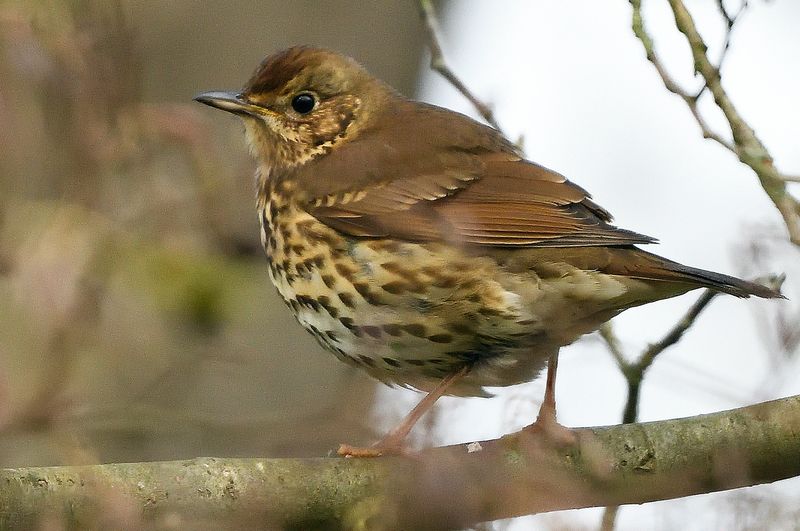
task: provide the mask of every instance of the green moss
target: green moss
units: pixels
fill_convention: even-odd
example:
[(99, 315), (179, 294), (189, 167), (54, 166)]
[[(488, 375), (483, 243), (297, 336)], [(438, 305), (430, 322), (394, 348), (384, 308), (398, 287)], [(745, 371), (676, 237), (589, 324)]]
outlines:
[(158, 248), (137, 250), (129, 272), (138, 288), (152, 295), (157, 306), (184, 321), (197, 330), (209, 334), (216, 332), (220, 326), (228, 318), (227, 306), (229, 289), (242, 281), (242, 270), (233, 262), (222, 257), (192, 252), (168, 251)]

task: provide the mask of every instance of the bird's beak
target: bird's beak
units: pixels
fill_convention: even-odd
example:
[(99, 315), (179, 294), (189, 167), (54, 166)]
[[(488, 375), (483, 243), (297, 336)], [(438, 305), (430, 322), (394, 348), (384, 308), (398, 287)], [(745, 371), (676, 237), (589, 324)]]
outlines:
[(243, 94), (238, 93), (213, 91), (203, 93), (196, 96), (194, 100), (212, 107), (236, 114), (258, 117), (262, 117), (268, 112), (265, 108), (250, 102)]

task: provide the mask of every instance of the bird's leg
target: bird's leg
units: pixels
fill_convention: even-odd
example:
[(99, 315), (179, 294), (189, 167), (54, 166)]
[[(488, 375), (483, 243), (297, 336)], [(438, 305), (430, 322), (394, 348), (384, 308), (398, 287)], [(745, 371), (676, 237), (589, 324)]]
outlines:
[(533, 432), (542, 432), (550, 439), (557, 442), (565, 444), (571, 444), (575, 442), (575, 435), (570, 429), (558, 423), (556, 411), (555, 388), (558, 364), (558, 351), (549, 357), (544, 397), (540, 407), (539, 413), (535, 422), (524, 429)]
[(544, 397), (540, 408), (536, 423), (542, 423), (557, 424), (557, 419), (555, 393), (555, 387), (558, 365), (558, 352), (549, 357), (547, 372)]
[(418, 421), (453, 384), (459, 380), (469, 372), (470, 367), (466, 366), (458, 371), (446, 377), (417, 404), (401, 422), (381, 439), (370, 447), (360, 448), (344, 444), (340, 445), (337, 453), (341, 456), (350, 457), (377, 457), (383, 455), (398, 455), (404, 453), (404, 441), (414, 426)]

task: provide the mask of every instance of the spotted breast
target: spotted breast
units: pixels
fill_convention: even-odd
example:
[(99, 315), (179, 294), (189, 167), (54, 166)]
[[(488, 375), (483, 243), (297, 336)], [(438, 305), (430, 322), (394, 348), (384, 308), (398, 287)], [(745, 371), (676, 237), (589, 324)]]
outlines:
[(474, 256), (451, 246), (433, 242), (416, 243), (379, 239), (355, 239), (344, 235), (322, 223), (290, 200), (285, 181), (267, 185), (270, 193), (262, 195), (258, 206), (262, 240), (268, 260), (271, 281), (300, 324), (326, 349), (348, 364), (358, 366), (383, 382), (429, 390), (445, 376), (468, 364), (474, 367), (469, 376), (450, 392), (463, 395), (485, 395), (482, 386), (510, 385), (532, 379), (544, 365), (548, 355), (559, 346), (540, 330), (544, 323), (534, 318), (527, 308), (537, 289), (530, 288), (531, 273), (526, 273), (524, 295), (509, 288), (524, 281), (500, 268), (495, 259)]

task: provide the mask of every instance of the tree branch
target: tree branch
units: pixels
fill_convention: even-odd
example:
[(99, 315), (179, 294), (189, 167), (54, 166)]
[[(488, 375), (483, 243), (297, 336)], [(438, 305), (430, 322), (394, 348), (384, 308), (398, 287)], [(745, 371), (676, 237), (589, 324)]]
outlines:
[(702, 90), (696, 94), (691, 94), (680, 86), (669, 74), (655, 50), (653, 41), (646, 29), (641, 13), (641, 0), (629, 0), (633, 9), (632, 16), (632, 28), (635, 35), (643, 44), (647, 59), (652, 63), (660, 77), (666, 89), (684, 100), (701, 129), (704, 138), (711, 139), (727, 149), (735, 153), (735, 146), (713, 131), (700, 113), (698, 107), (698, 100)]
[(608, 321), (599, 328), (598, 333), (605, 342), (610, 354), (611, 354), (624, 376), (625, 368), (629, 363), (625, 358), (620, 342), (616, 335), (611, 321)]
[[(712, 63), (707, 56), (707, 46), (698, 31), (690, 14), (681, 0), (669, 0), (678, 30), (686, 37), (694, 60), (695, 71), (701, 75), (704, 81), (704, 89), (710, 92), (717, 106), (726, 118), (733, 139), (732, 143), (710, 129), (696, 105), (702, 90), (693, 96), (681, 88), (669, 75), (655, 52), (653, 41), (646, 29), (641, 15), (641, 0), (629, 0), (632, 7), (632, 28), (635, 35), (642, 43), (649, 61), (654, 65), (666, 88), (683, 99), (703, 132), (703, 136), (713, 140), (737, 155), (740, 161), (751, 168), (756, 174), (763, 188), (783, 218), (791, 242), (800, 247), (800, 203), (787, 191), (786, 178), (774, 167), (772, 157), (751, 128), (738, 112), (722, 85), (719, 66)], [(722, 58), (727, 50), (730, 33), (741, 11), (731, 16), (723, 6), (721, 10), (728, 26)]]
[(445, 61), (441, 45), (439, 25), (431, 0), (419, 0), (420, 14), (424, 23), (431, 56), (430, 67), (441, 75), (469, 101), (485, 121), (494, 128), (502, 133), (499, 125), (494, 118), (494, 114), (490, 106), (477, 98), (450, 68)]
[(428, 450), (413, 458), (343, 459), (199, 459), (172, 462), (8, 469), (0, 471), (0, 528), (29, 528), (55, 517), (71, 528), (84, 528), (99, 524), (144, 524), (157, 527), (168, 521), (179, 527), (220, 524), (229, 529), (251, 526), (298, 529), (319, 528), (353, 528), (368, 522), (373, 529), (456, 529), (481, 521), (563, 509), (648, 502), (765, 483), (800, 475), (800, 395), (739, 409), (684, 419), (575, 430), (577, 443), (567, 446), (553, 446), (538, 434), (524, 431), (495, 440)]
[[(735, 14), (731, 14), (726, 7), (724, 0), (716, 0), (717, 8), (725, 22), (725, 35), (723, 44), (717, 64), (717, 68), (721, 71), (728, 52), (730, 47), (732, 33), (737, 22), (748, 7), (748, 0), (743, 0)], [(700, 93), (706, 89), (707, 85), (704, 84)]]
[[(646, 372), (659, 354), (679, 341), (687, 330), (691, 327), (702, 312), (718, 293), (707, 289), (689, 309), (686, 313), (665, 335), (661, 340), (648, 346), (634, 363), (627, 361), (610, 322), (605, 324), (600, 328), (599, 333), (626, 380), (628, 388), (628, 394), (623, 416), (622, 422), (626, 424), (635, 422), (638, 417), (638, 408), (641, 383)], [(768, 280), (773, 283), (781, 281), (778, 280)]]

